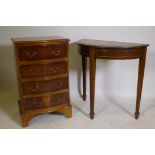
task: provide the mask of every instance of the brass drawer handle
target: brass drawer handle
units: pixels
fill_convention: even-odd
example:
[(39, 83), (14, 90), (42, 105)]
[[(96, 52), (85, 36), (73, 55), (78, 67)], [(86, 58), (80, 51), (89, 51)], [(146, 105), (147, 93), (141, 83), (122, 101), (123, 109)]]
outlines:
[(58, 85), (57, 83), (55, 87), (57, 88), (61, 88), (63, 85), (63, 83), (58, 83)]
[(61, 102), (61, 98), (59, 97), (58, 97), (54, 99), (55, 104), (56, 103), (60, 103)]
[(37, 52), (33, 51), (35, 52), (29, 53), (31, 52), (26, 52), (26, 55), (30, 58), (32, 58), (36, 56)]
[(33, 92), (35, 92), (39, 91), (39, 87), (34, 88), (36, 89), (31, 88), (32, 93)]
[(32, 107), (39, 107), (43, 104), (40, 102), (33, 102), (31, 103)]
[(51, 55), (59, 56), (61, 53), (60, 49), (59, 51), (51, 51), (50, 54)]
[(40, 90), (38, 86), (35, 87), (37, 88), (32, 88), (31, 86), (27, 86), (26, 89), (26, 91), (30, 91), (29, 90), (32, 92), (38, 92)]
[(59, 72), (61, 68), (58, 66), (57, 67), (53, 68), (55, 67), (50, 67), (49, 70), (51, 72), (55, 72), (53, 73)]
[(33, 75), (36, 75), (40, 73), (40, 69), (30, 69), (30, 73)]

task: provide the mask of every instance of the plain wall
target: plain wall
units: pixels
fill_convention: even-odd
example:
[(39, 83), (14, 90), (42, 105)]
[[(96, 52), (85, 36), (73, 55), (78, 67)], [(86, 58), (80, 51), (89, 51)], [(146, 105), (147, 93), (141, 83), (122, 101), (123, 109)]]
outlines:
[[(144, 79), (143, 92), (143, 97), (155, 97), (155, 34), (155, 27), (92, 27), (68, 27), (70, 26), (64, 27), (65, 26), (56, 27), (50, 26), (52, 27), (0, 27), (0, 92), (3, 93), (4, 91), (7, 93), (17, 92), (16, 74), (12, 43), (10, 39), (14, 37), (21, 37), (44, 36), (53, 36), (53, 35), (66, 37), (70, 39), (70, 82), (71, 98), (75, 96), (79, 97), (81, 93), (82, 74), (81, 73), (81, 57), (78, 53), (78, 49), (75, 43), (77, 40), (86, 38), (91, 39), (96, 39), (118, 41), (132, 42), (141, 43), (145, 43), (150, 44), (147, 55), (145, 75)], [(117, 97), (129, 96), (136, 97), (137, 78), (138, 70), (138, 60), (97, 60), (96, 83), (96, 97), (101, 98), (108, 96), (113, 96)], [(89, 97), (89, 73), (87, 79), (87, 93)]]

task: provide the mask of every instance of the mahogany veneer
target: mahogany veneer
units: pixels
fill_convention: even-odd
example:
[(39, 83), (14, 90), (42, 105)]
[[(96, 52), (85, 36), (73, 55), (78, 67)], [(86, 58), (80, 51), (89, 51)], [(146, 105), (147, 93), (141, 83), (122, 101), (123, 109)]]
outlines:
[(12, 40), (14, 45), (17, 68), (18, 83), (19, 91), (19, 96), (20, 98), (18, 102), (21, 115), (22, 119), (22, 126), (24, 127), (28, 126), (28, 121), (33, 117), (45, 113), (56, 112), (60, 112), (65, 114), (68, 118), (72, 117), (72, 109), (70, 104), (69, 87), (69, 82), (68, 59), (68, 52), (69, 40), (65, 38), (59, 37), (34, 37), (30, 38), (13, 38)]

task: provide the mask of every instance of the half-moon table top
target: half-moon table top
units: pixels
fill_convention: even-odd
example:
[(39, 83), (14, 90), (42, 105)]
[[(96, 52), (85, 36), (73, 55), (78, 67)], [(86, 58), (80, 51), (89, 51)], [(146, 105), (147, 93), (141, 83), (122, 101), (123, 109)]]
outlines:
[(83, 39), (81, 40), (80, 40), (76, 42), (78, 45), (82, 45), (87, 46), (100, 48), (111, 49), (124, 49), (133, 48), (137, 48), (149, 46), (149, 44), (141, 44), (137, 43), (121, 42), (111, 41), (97, 40), (87, 39)]

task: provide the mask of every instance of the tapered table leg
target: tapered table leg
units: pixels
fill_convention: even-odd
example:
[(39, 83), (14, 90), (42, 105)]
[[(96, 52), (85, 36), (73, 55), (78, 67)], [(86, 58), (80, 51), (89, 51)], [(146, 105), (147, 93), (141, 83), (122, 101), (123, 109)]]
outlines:
[(87, 57), (83, 56), (82, 57), (82, 63), (83, 77), (83, 99), (85, 102), (86, 98), (86, 80), (87, 76), (86, 78), (87, 70)]
[(143, 81), (145, 67), (146, 53), (146, 51), (144, 51), (144, 55), (139, 59), (139, 66), (138, 77), (137, 92), (136, 107), (135, 118), (138, 119), (140, 112), (139, 113), (140, 105), (142, 91)]
[(93, 48), (90, 50), (90, 58), (89, 62), (90, 66), (89, 64), (90, 70), (90, 118), (93, 119), (95, 114), (94, 111), (94, 106), (95, 92), (95, 81), (96, 67), (96, 61), (95, 52)]

